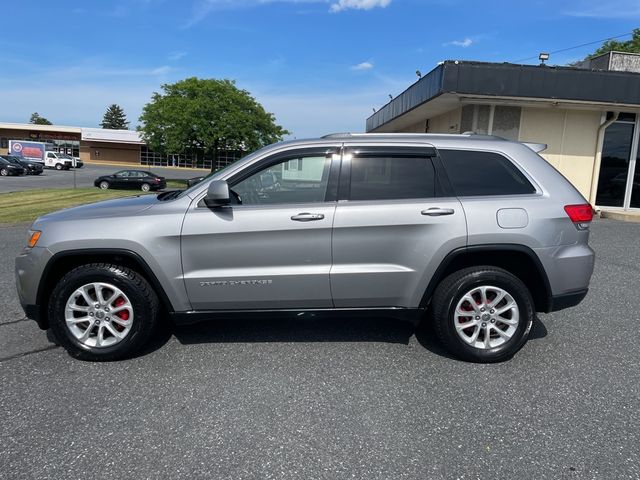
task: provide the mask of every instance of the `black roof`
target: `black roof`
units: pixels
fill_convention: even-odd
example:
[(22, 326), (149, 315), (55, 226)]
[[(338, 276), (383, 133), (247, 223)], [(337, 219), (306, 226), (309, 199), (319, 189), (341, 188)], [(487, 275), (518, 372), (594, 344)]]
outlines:
[(406, 113), (420, 105), (445, 93), (449, 93), (503, 97), (513, 97), (584, 101), (599, 103), (640, 105), (640, 73), (583, 69), (572, 67), (540, 66), (523, 65), (507, 63), (492, 63), (449, 60), (439, 65), (367, 119), (366, 130), (371, 131)]

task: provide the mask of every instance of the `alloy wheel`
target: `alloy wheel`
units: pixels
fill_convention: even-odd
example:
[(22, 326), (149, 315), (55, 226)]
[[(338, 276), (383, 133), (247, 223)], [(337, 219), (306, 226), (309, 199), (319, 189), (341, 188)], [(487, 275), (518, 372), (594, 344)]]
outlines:
[(456, 332), (464, 342), (473, 347), (486, 350), (502, 345), (511, 339), (517, 330), (519, 322), (519, 309), (516, 301), (507, 291), (501, 288), (487, 285), (474, 288), (463, 295), (456, 306), (454, 318)]
[(72, 336), (76, 338), (78, 342), (87, 347), (98, 348), (110, 347), (124, 340), (130, 332), (134, 319), (134, 310), (129, 298), (117, 287), (108, 283), (96, 282), (83, 285), (74, 291), (66, 302), (65, 311), (65, 319), (67, 327)]

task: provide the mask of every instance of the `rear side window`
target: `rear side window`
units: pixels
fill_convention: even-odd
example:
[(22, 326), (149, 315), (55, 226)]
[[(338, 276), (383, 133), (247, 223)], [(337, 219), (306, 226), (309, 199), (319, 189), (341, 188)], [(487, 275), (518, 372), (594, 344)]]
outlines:
[(427, 198), (433, 197), (435, 189), (435, 178), (434, 169), (430, 158), (422, 157), (398, 156), (354, 156), (351, 161), (350, 200), (381, 200)]
[(478, 196), (528, 194), (535, 193), (535, 188), (510, 160), (496, 153), (479, 151), (445, 150), (439, 150), (445, 169), (457, 196)]

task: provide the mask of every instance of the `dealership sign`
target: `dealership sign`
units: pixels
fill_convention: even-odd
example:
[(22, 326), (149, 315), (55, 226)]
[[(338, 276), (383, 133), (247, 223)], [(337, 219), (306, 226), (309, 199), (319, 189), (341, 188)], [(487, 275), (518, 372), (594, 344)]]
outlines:
[(40, 161), (44, 161), (45, 155), (45, 144), (39, 142), (19, 141), (9, 140), (11, 154), (28, 159), (31, 159)]

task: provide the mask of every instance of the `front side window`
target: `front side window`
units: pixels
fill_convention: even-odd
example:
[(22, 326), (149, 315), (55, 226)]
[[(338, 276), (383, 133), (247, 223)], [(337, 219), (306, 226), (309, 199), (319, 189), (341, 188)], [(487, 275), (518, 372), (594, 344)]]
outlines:
[(382, 200), (428, 198), (433, 197), (435, 192), (435, 179), (434, 168), (430, 158), (424, 157), (380, 156), (355, 156), (351, 161), (350, 200)]
[(331, 158), (323, 156), (310, 156), (284, 160), (268, 167), (231, 186), (232, 191), (240, 197), (243, 205), (253, 205), (324, 202), (326, 196)]
[(450, 181), (457, 196), (480, 196), (503, 195), (530, 194), (535, 193), (535, 188), (510, 160), (499, 154), (491, 152), (454, 150), (438, 150)]

